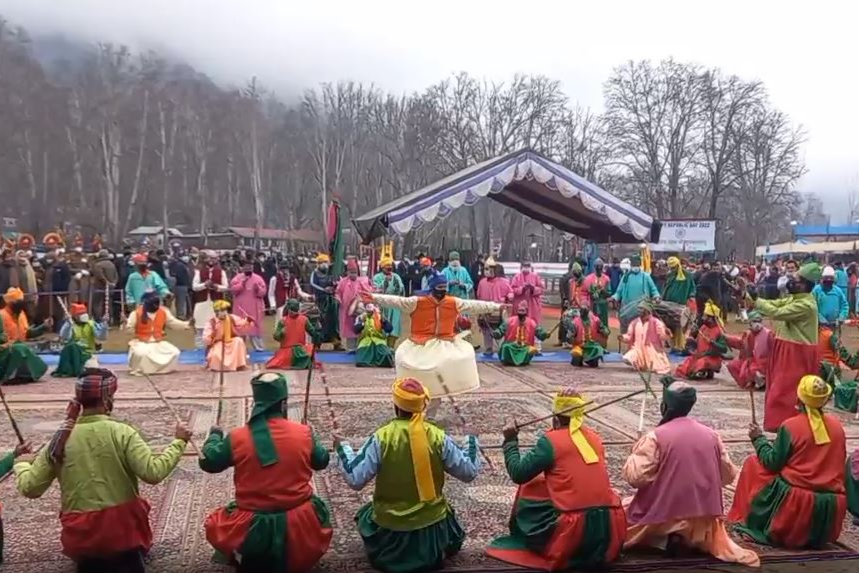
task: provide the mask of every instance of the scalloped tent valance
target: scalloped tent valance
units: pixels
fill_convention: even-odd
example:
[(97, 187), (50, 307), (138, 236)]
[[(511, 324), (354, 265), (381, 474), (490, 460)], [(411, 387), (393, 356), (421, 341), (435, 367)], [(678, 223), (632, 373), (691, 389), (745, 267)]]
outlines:
[(658, 242), (661, 224), (648, 215), (566, 168), (530, 150), (522, 150), (474, 165), (353, 219), (353, 223), (365, 244), (390, 233), (402, 235), (438, 218), (444, 218), (459, 207), (473, 205), (482, 198), (488, 197), (548, 226), (597, 242), (629, 243)]

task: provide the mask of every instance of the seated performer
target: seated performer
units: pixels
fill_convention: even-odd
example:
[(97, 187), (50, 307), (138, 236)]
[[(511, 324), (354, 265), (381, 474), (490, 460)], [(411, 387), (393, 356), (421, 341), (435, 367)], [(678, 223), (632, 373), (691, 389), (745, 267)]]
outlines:
[[(240, 333), (249, 325), (253, 323), (252, 318), (245, 319), (230, 313), (230, 303), (225, 300), (218, 300), (213, 303), (215, 314), (205, 325), (203, 335), (204, 344), (208, 350), (206, 358), (207, 369), (214, 371), (234, 371), (247, 369), (248, 359), (247, 347)], [(223, 366), (221, 362), (223, 356)]]
[(542, 327), (537, 325), (535, 321), (528, 316), (528, 302), (523, 300), (518, 304), (516, 316), (511, 317), (502, 323), (493, 333), (494, 338), (503, 340), (499, 348), (499, 359), (505, 366), (527, 366), (537, 352), (536, 340), (546, 340), (547, 334)]
[(716, 373), (721, 371), (722, 360), (729, 351), (729, 347), (722, 328), (719, 310), (715, 305), (708, 301), (705, 305), (702, 324), (698, 327), (686, 343), (695, 349), (676, 369), (675, 374), (676, 376), (692, 380), (712, 379)]
[(672, 544), (678, 544), (708, 553), (721, 560), (756, 567), (760, 565), (759, 558), (754, 552), (742, 549), (729, 536), (723, 515), (722, 488), (731, 484), (738, 473), (717, 432), (687, 416), (696, 402), (696, 389), (688, 383), (667, 378), (664, 383), (661, 407), (662, 419), (657, 428), (649, 432), (636, 443), (622, 470), (623, 477), (637, 491), (633, 497), (624, 500), (629, 524), (625, 547), (644, 546), (673, 550)]
[(108, 332), (106, 317), (102, 323), (91, 320), (87, 312), (86, 305), (75, 303), (70, 306), (71, 320), (65, 320), (60, 329), (60, 338), (66, 342), (60, 354), (58, 366), (51, 376), (60, 377), (79, 377), (85, 368), (98, 368), (98, 362), (94, 354), (98, 351), (100, 345), (97, 341), (104, 341)]
[(346, 483), (357, 492), (375, 478), (373, 501), (362, 507), (356, 517), (359, 534), (363, 540), (370, 564), (384, 573), (419, 573), (442, 567), (445, 558), (457, 553), (462, 547), (465, 535), (443, 493), (446, 472), (462, 482), (471, 482), (478, 474), (480, 467), (477, 439), (469, 435), (467, 448), (460, 448), (442, 429), (424, 420), (430, 395), (418, 380), (400, 379), (393, 385), (394, 419), (380, 428), (364, 443), (357, 456), (348, 444), (335, 439), (335, 447)]
[(797, 391), (801, 411), (780, 424), (774, 443), (765, 438), (757, 425), (752, 425), (749, 434), (757, 454), (747, 457), (737, 483), (732, 507), (728, 515), (729, 520), (738, 523), (738, 530), (760, 543), (794, 549), (815, 549), (835, 542), (840, 535), (846, 511), (845, 478), (846, 439), (844, 429), (837, 417), (821, 412), (833, 390), (819, 376), (807, 375), (800, 380)]
[(748, 312), (749, 329), (740, 337), (732, 336), (726, 336), (729, 347), (740, 350), (739, 357), (728, 362), (727, 367), (729, 372), (740, 388), (748, 389), (752, 388), (761, 389), (765, 387), (765, 376), (773, 340), (772, 331), (764, 326), (761, 314), (756, 311)]
[(624, 355), (623, 360), (637, 370), (647, 372), (654, 372), (658, 374), (670, 374), (671, 367), (665, 351), (665, 342), (671, 339), (671, 335), (661, 320), (652, 314), (652, 304), (645, 299), (638, 304), (639, 316), (630, 323), (628, 331), (623, 337), (624, 342), (631, 346), (630, 350)]
[(108, 370), (90, 369), (75, 384), (75, 399), (69, 403), (65, 421), (46, 448), (42, 449), (32, 463), (20, 462), (15, 464), (14, 469), (18, 491), (27, 498), (39, 498), (49, 489), (54, 479), (58, 479), (61, 495), (61, 541), (64, 554), (77, 562), (79, 572), (112, 571), (130, 573), (145, 572), (143, 557), (151, 548), (153, 537), (149, 521), (150, 504), (139, 494), (139, 480), (155, 485), (166, 479), (178, 464), (192, 433), (180, 425), (176, 426), (175, 439), (157, 456), (134, 427), (111, 418), (118, 379)]
[(232, 430), (225, 436), (222, 429), (213, 426), (203, 448), (203, 456), (199, 460), (200, 469), (209, 473), (219, 473), (234, 467), (235, 502), (214, 511), (205, 521), (206, 538), (219, 553), (236, 563), (238, 573), (255, 573), (278, 572), (302, 573), (312, 569), (328, 549), (332, 536), (329, 505), (313, 493), (312, 472), (325, 469), (329, 463), (329, 455), (308, 426), (287, 419), (288, 382), (281, 374), (264, 373), (251, 380), (254, 406), (247, 424)]
[(599, 434), (584, 425), (583, 397), (573, 389), (565, 389), (556, 396), (553, 403), (553, 429), (539, 437), (533, 449), (520, 458), (517, 427), (505, 427), (503, 448), (506, 469), (511, 480), (519, 486), (513, 505), (513, 514), (510, 520), (510, 535), (495, 539), (486, 551), (489, 556), (525, 568), (553, 571), (604, 566), (618, 558), (626, 533), (626, 518), (619, 498), (610, 483), (604, 450)]
[(600, 361), (605, 353), (605, 349), (601, 341), (604, 340), (601, 321), (598, 316), (592, 315), (585, 306), (580, 309), (569, 309), (564, 315), (565, 329), (571, 348), (571, 364), (580, 367), (586, 365), (590, 367), (598, 367)]
[(394, 367), (393, 351), (388, 344), (388, 336), (393, 329), (392, 324), (382, 316), (378, 309), (372, 304), (365, 304), (362, 312), (362, 304), (359, 303), (359, 313), (356, 319), (355, 330), (358, 334), (358, 344), (356, 354), (356, 367)]
[[(398, 346), (395, 353), (396, 372), (399, 378), (415, 378), (427, 388), (432, 398), (436, 399), (446, 395), (445, 385), (450, 395), (456, 395), (479, 388), (479, 379), (473, 346), (462, 339), (469, 331), (456, 335), (457, 318), (462, 313), (486, 314), (502, 310), (505, 306), (494, 302), (461, 299), (447, 295), (447, 280), (443, 274), (435, 273), (428, 282), (429, 294), (410, 297), (400, 297), (368, 293), (364, 295), (366, 302), (374, 302), (380, 306), (397, 308), (411, 314), (411, 335)], [(439, 379), (440, 375), (445, 382), (443, 387)]]
[(136, 376), (144, 374), (165, 374), (175, 371), (181, 351), (174, 345), (165, 340), (165, 327), (173, 329), (191, 329), (190, 323), (176, 319), (169, 310), (163, 307), (157, 293), (151, 292), (143, 296), (142, 304), (129, 315), (125, 328), (135, 334), (129, 342), (128, 362), (130, 369), (129, 374)]
[(49, 317), (40, 325), (31, 327), (26, 314), (26, 303), (23, 292), (20, 288), (10, 287), (4, 297), (5, 307), (0, 309), (3, 331), (0, 335), (0, 382), (11, 383), (25, 383), (39, 380), (47, 370), (47, 365), (26, 343), (26, 341), (40, 336), (49, 330), (53, 324), (53, 319)]
[(285, 315), (278, 321), (273, 338), (281, 344), (271, 359), (266, 364), (266, 369), (307, 369), (311, 367), (313, 349), (313, 345), (306, 343), (308, 334), (316, 342), (319, 334), (314, 326), (305, 315), (299, 312), (300, 304), (297, 299), (289, 299), (286, 304)]

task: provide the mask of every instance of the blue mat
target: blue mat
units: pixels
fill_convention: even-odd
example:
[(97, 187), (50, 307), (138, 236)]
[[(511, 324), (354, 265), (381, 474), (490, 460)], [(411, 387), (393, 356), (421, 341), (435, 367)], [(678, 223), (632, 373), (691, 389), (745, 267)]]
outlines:
[[(322, 351), (317, 354), (319, 360), (326, 364), (354, 364), (355, 357), (345, 352)], [(570, 359), (569, 351), (548, 351), (533, 358), (532, 363), (568, 363)], [(201, 350), (182, 350), (180, 356), (179, 364), (190, 365), (205, 365), (205, 353)], [(127, 364), (127, 353), (103, 353), (98, 355), (98, 361), (103, 366), (122, 366)], [(269, 360), (274, 353), (270, 351), (252, 351), (249, 359), (253, 363), (263, 363)], [(39, 356), (50, 366), (57, 366), (59, 355), (43, 353)], [(477, 362), (498, 363), (497, 353), (490, 357), (485, 357), (479, 349), (476, 353)], [(604, 356), (605, 363), (622, 363), (621, 355), (612, 351)], [(668, 358), (673, 362), (681, 361), (682, 357), (672, 354)]]

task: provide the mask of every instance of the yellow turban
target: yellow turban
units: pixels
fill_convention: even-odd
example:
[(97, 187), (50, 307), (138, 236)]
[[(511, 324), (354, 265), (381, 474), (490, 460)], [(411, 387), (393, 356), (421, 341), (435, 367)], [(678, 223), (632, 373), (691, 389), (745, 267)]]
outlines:
[(585, 410), (581, 407), (586, 403), (584, 398), (576, 391), (568, 388), (560, 391), (555, 397), (553, 401), (553, 413), (568, 417), (569, 419), (569, 432), (572, 440), (587, 465), (598, 463), (599, 457), (581, 430), (584, 419)]
[(821, 378), (815, 375), (806, 375), (800, 381), (797, 391), (798, 398), (806, 407), (806, 412), (814, 438), (815, 444), (820, 445), (830, 443), (830, 438), (827, 431), (821, 410), (828, 400), (832, 392), (832, 388)]
[[(223, 320), (223, 342), (228, 345), (231, 341), (233, 336), (232, 329), (232, 321), (229, 315)], [(228, 301), (222, 299), (214, 302), (213, 307), (215, 311), (229, 310), (231, 305)]]
[(327, 254), (323, 253), (319, 253), (316, 258), (316, 260), (317, 264), (328, 263), (330, 263), (330, 258)]
[(386, 257), (381, 258), (379, 265), (381, 269), (382, 268), (389, 266), (393, 266), (393, 259), (390, 257), (386, 256)]
[(24, 299), (24, 294), (22, 290), (18, 288), (14, 287), (10, 287), (4, 296), (4, 301), (8, 303), (11, 302), (19, 301)]
[(230, 302), (225, 300), (218, 300), (213, 303), (213, 307), (215, 311), (229, 310), (231, 306)]
[(676, 281), (684, 281), (687, 279), (685, 274), (679, 258), (674, 256), (672, 256), (667, 259), (667, 264), (669, 268), (676, 271)]
[(399, 409), (412, 414), (409, 424), (409, 439), (416, 484), (421, 503), (435, 500), (437, 496), (434, 482), (430, 458), (430, 448), (424, 424), (425, 410), (430, 399), (429, 393), (419, 381), (411, 378), (400, 378), (392, 385), (393, 402)]
[(724, 326), (721, 315), (721, 310), (717, 304), (712, 301), (712, 299), (708, 299), (704, 307), (703, 316), (710, 316), (715, 317), (720, 327)]

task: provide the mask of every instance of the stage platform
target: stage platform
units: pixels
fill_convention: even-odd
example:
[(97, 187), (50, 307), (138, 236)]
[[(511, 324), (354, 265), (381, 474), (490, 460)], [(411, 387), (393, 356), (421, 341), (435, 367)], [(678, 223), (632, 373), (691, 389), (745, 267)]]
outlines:
[[(576, 369), (562, 363), (538, 363), (524, 369), (505, 368), (493, 362), (479, 365), (483, 385), (478, 391), (456, 399), (469, 424), (462, 428), (448, 403), (442, 405), (437, 419), (453, 436), (462, 437), (466, 431), (477, 432), (493, 463), (469, 486), (449, 479), (445, 490), (469, 536), (462, 553), (448, 562), (447, 571), (508, 573), (517, 569), (484, 557), (483, 549), (492, 538), (505, 532), (516, 487), (506, 478), (500, 449), (502, 428), (509, 419), (523, 420), (550, 413), (551, 393), (560, 386), (577, 382), (588, 396), (600, 403), (641, 387), (639, 376), (621, 365), (611, 364), (597, 370)], [(232, 499), (232, 472), (211, 476), (200, 471), (190, 450), (175, 473), (160, 486), (142, 486), (142, 493), (151, 501), (155, 542), (147, 571), (170, 573), (222, 572), (230, 569), (211, 563), (212, 552), (204, 537), (203, 522), (208, 512)], [(61, 554), (59, 540), (59, 491), (55, 484), (41, 500), (27, 500), (16, 493), (12, 478), (0, 482), (5, 538), (4, 573), (72, 573), (74, 565)], [(390, 416), (391, 370), (357, 368), (329, 362), (324, 366), (342, 434), (355, 447)], [(336, 467), (315, 474), (315, 490), (331, 503), (335, 533), (331, 548), (319, 571), (356, 573), (370, 570), (354, 525), (354, 513), (371, 497), (371, 487), (358, 494), (347, 488)], [(720, 431), (737, 466), (752, 451), (746, 435), (750, 419), (749, 395), (724, 379), (699, 383), (699, 400), (693, 415)], [(72, 380), (48, 379), (40, 383), (6, 387), (7, 398), (24, 435), (38, 445), (47, 441), (61, 421), (72, 390)], [(193, 427), (199, 444), (214, 421), (217, 412), (218, 376), (188, 364), (172, 375), (153, 378), (161, 390)], [(120, 380), (115, 416), (136, 426), (155, 447), (167, 445), (173, 434), (174, 420), (145, 379), (133, 378), (118, 369)], [(763, 557), (764, 571), (859, 571), (859, 531), (848, 517), (839, 544), (814, 552), (792, 552), (751, 545)], [(620, 468), (636, 438), (640, 397), (602, 409), (589, 423), (604, 437), (613, 485), (624, 495), (632, 492), (620, 478)], [(701, 556), (671, 560), (660, 554), (628, 553), (611, 570), (638, 571), (738, 569)], [(242, 425), (251, 408), (250, 372), (226, 374), (224, 427)], [(325, 443), (331, 444), (329, 413), (317, 373), (312, 384), (310, 422)], [(292, 417), (299, 418), (307, 372), (290, 373)], [(13, 448), (15, 438), (6, 416), (0, 416), (0, 450)], [(848, 414), (838, 413), (845, 425), (851, 450), (859, 445), (859, 427)], [(652, 428), (660, 418), (658, 401), (646, 400), (646, 428)], [(534, 444), (538, 429), (530, 427), (519, 436), (523, 445)], [(763, 412), (763, 395), (757, 394), (757, 412)], [(726, 507), (731, 502), (732, 487), (724, 495)]]

